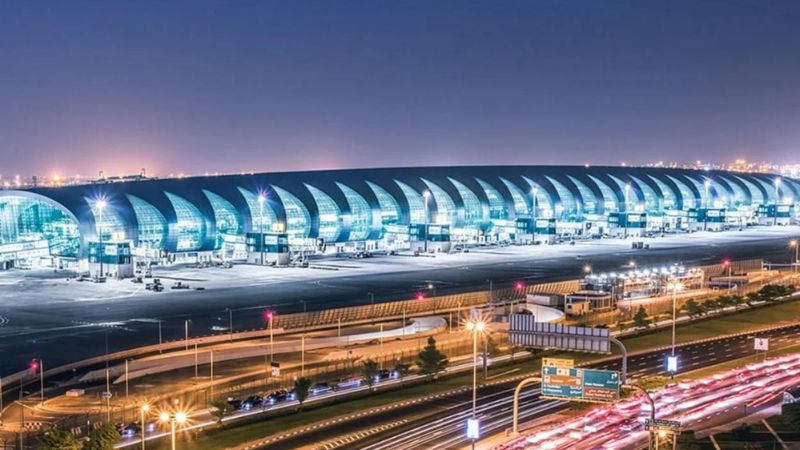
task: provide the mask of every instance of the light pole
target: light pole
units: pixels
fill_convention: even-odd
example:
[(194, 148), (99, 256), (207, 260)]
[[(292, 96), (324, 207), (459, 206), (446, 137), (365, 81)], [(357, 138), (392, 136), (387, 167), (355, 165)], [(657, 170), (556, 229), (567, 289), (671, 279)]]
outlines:
[(100, 272), (99, 277), (102, 277), (104, 272), (103, 265), (103, 257), (105, 253), (105, 250), (103, 246), (103, 209), (107, 206), (107, 202), (103, 199), (100, 199), (95, 202), (95, 206), (98, 212), (98, 221), (97, 226), (98, 230), (97, 232), (99, 237), (100, 251), (98, 257), (100, 261)]
[[(472, 420), (477, 421), (477, 370), (478, 338), (478, 334), (484, 331), (486, 326), (485, 322), (475, 319), (477, 320), (470, 320), (466, 322), (466, 326), (467, 330), (472, 332), (473, 338), (473, 378), (472, 413)], [(475, 449), (475, 438), (472, 441), (472, 448)]]
[(588, 275), (592, 274), (592, 266), (588, 264), (585, 264), (583, 268), (583, 272)]
[(730, 260), (726, 259), (722, 261), (722, 263), (724, 268), (727, 268), (728, 274), (728, 291), (730, 291), (732, 287), (732, 264)]
[(270, 345), (269, 343), (270, 351), (270, 363), (273, 362), (274, 354), (274, 339), (273, 328), (274, 312), (270, 311), (266, 314), (268, 321), (269, 331)]
[(789, 247), (794, 249), (795, 253), (794, 258), (793, 271), (796, 272), (798, 271), (798, 265), (800, 265), (800, 244), (797, 239), (794, 239), (789, 242)]
[(628, 214), (629, 192), (631, 188), (631, 184), (627, 183), (624, 188), (624, 216), (625, 220), (623, 225), (624, 239), (627, 239), (628, 229)]
[(259, 244), (261, 264), (263, 267), (264, 263), (264, 238), (263, 223), (264, 205), (266, 200), (266, 196), (262, 193), (258, 196), (259, 210)]
[(679, 282), (668, 283), (668, 288), (672, 293), (672, 308), (673, 312), (672, 323), (672, 339), (671, 354), (674, 358), (675, 355), (676, 337), (676, 322), (677, 300), (677, 293), (685, 287)]
[(424, 202), (425, 223), (424, 228), (425, 239), (424, 244), (424, 252), (427, 253), (428, 251), (428, 246), (429, 218), (429, 207), (428, 203), (430, 196), (430, 191), (427, 190), (423, 192)]
[(711, 184), (711, 180), (707, 180), (704, 182), (705, 192), (705, 206), (706, 210), (704, 216), (704, 231), (707, 231), (708, 221), (709, 198)]
[(537, 201), (538, 187), (534, 186), (531, 191), (532, 195), (532, 217), (533, 223), (532, 238), (534, 245), (536, 242), (536, 231), (537, 209)]
[(783, 180), (779, 177), (775, 179), (775, 196), (776, 194), (775, 210), (774, 225), (777, 225), (778, 211), (778, 207), (780, 204), (780, 188), (782, 181)]
[(140, 411), (141, 437), (141, 446), (142, 450), (145, 450), (146, 446), (146, 431), (145, 414), (149, 412), (151, 406), (147, 403), (141, 404)]
[(187, 419), (186, 413), (180, 411), (175, 413), (163, 412), (160, 415), (160, 421), (163, 423), (170, 423), (171, 445), (171, 449), (174, 450), (176, 449), (176, 431), (177, 425), (181, 425), (185, 423)]
[(190, 320), (186, 319), (184, 329), (185, 327), (185, 350), (188, 351), (189, 343), (189, 321)]

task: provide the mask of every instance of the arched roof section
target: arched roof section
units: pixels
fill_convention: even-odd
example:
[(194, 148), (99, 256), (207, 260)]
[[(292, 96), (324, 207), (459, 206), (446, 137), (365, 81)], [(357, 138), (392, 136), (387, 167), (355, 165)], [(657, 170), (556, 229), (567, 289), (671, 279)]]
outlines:
[(699, 203), (699, 194), (695, 193), (693, 189), (687, 183), (687, 182), (668, 174), (665, 176), (674, 183), (678, 188), (681, 194), (682, 199), (683, 209), (697, 208), (701, 206)]
[(632, 175), (630, 175), (630, 179), (643, 194), (644, 195), (645, 209), (648, 211), (656, 211), (661, 209), (661, 202), (663, 198), (663, 195), (657, 185), (653, 186), (640, 178)]
[(214, 214), (214, 226), (216, 231), (215, 248), (221, 248), (224, 241), (224, 235), (242, 235), (244, 230), (242, 217), (240, 213), (230, 202), (219, 195), (203, 188), (203, 193), (207, 198), (212, 207)]
[(483, 202), (479, 199), (478, 195), (464, 184), (449, 176), (448, 179), (457, 189), (463, 204), (463, 220), (470, 225), (476, 225), (487, 221), (489, 215), (488, 212), (488, 207), (484, 207)]
[[(427, 210), (428, 217), (426, 217), (426, 209), (425, 200), (422, 194), (407, 184), (398, 180), (394, 180), (401, 189), (405, 197), (409, 210), (410, 223), (415, 224), (422, 224), (428, 222), (431, 215), (431, 211)], [(430, 200), (427, 208), (431, 208)]]
[(380, 207), (380, 223), (384, 225), (402, 223), (403, 213), (400, 205), (396, 198), (390, 194), (387, 190), (370, 181), (366, 181), (367, 184), (373, 192), (376, 197)]
[(434, 217), (433, 223), (441, 223), (453, 225), (458, 224), (458, 215), (455, 203), (449, 194), (437, 184), (424, 178), (421, 178), (432, 194), (436, 207), (436, 214)]
[(551, 218), (558, 216), (562, 213), (563, 209), (556, 188), (545, 176), (541, 176), (537, 174), (532, 175), (530, 176), (526, 175), (521, 177), (527, 185), (527, 190), (524, 191), (524, 197), (532, 207), (534, 189), (536, 194), (536, 218), (542, 217)]
[(323, 239), (327, 242), (334, 242), (338, 240), (342, 229), (342, 211), (332, 197), (320, 189), (306, 183), (306, 188), (310, 191), (316, 203), (318, 218), (318, 224), (317, 237)]
[[(500, 179), (509, 191), (512, 199), (515, 215), (516, 218), (523, 217), (531, 217), (530, 207), (525, 193), (520, 187), (508, 180), (501, 177)], [(541, 208), (538, 204), (537, 206), (537, 210)]]
[(734, 207), (743, 204), (749, 204), (753, 201), (750, 193), (743, 181), (735, 177), (722, 174), (716, 174), (714, 179), (725, 183), (728, 187), (730, 194), (729, 205)]
[(477, 183), (481, 186), (487, 198), (488, 204), (488, 210), (489, 218), (495, 220), (507, 220), (509, 217), (508, 201), (503, 196), (496, 188), (482, 179), (476, 178)]
[(603, 200), (604, 211), (620, 211), (620, 205), (623, 203), (621, 195), (616, 191), (612, 189), (610, 184), (596, 176), (592, 175), (587, 175), (594, 183), (601, 192)]
[(80, 256), (82, 243), (79, 221), (75, 215), (61, 204), (45, 196), (25, 191), (0, 191), (0, 245), (10, 244), (27, 243), (43, 240), (47, 240), (49, 253), (54, 256), (75, 257)]
[[(264, 191), (257, 194), (257, 193), (241, 187), (236, 187), (246, 202), (251, 226), (249, 231), (256, 232), (272, 232), (274, 225), (278, 222), (277, 215), (273, 209), (274, 199), (271, 203), (269, 200), (270, 196), (268, 192)], [(264, 201), (259, 201), (259, 196), (263, 196)], [(277, 194), (272, 195), (277, 197)]]
[(583, 207), (583, 212), (590, 214), (597, 214), (602, 213), (603, 203), (602, 193), (597, 194), (588, 187), (588, 185), (571, 175), (567, 175), (568, 178), (579, 192)]
[(646, 176), (658, 186), (663, 196), (662, 199), (662, 204), (665, 209), (683, 209), (683, 197), (680, 189), (675, 182), (662, 174), (657, 174), (660, 176), (655, 176), (649, 173)]
[(303, 202), (300, 201), (298, 197), (286, 190), (278, 186), (272, 185), (271, 187), (278, 196), (285, 212), (285, 230), (290, 240), (296, 241), (310, 237), (312, 224), (309, 211)]
[(706, 196), (705, 181), (707, 180), (696, 172), (690, 172), (681, 174), (682, 179), (688, 181), (687, 185), (690, 187), (697, 197), (697, 207), (713, 207), (713, 191), (709, 188), (708, 196)]
[[(623, 203), (625, 206), (625, 210), (641, 210), (640, 206), (644, 206), (645, 197), (638, 185), (631, 180), (626, 179), (625, 181), (618, 176), (609, 173), (608, 176), (614, 183), (623, 196)], [(627, 174), (618, 174), (626, 178), (627, 178)]]
[(176, 221), (171, 228), (171, 233), (175, 238), (176, 244), (175, 249), (180, 252), (185, 251), (195, 251), (203, 249), (209, 224), (206, 218), (197, 206), (180, 196), (169, 192), (165, 192), (175, 211)]
[(164, 216), (156, 207), (142, 199), (131, 194), (125, 194), (132, 207), (137, 221), (137, 230), (136, 245), (140, 247), (159, 250), (165, 248), (168, 235), (168, 225)]
[(740, 180), (746, 185), (747, 189), (750, 193), (751, 205), (762, 204), (766, 203), (765, 193), (762, 191), (763, 187), (761, 187), (756, 184), (747, 177), (743, 175), (734, 175), (734, 177)]
[(560, 213), (556, 216), (567, 216), (577, 214), (579, 209), (578, 205), (579, 201), (573, 193), (561, 182), (550, 176), (544, 176), (553, 186), (556, 191), (558, 199), (559, 197)]
[(117, 198), (113, 201), (104, 199), (105, 207), (101, 208), (97, 205), (101, 204), (95, 199), (86, 198), (85, 199), (91, 210), (94, 219), (95, 229), (93, 240), (106, 242), (120, 238), (123, 240), (131, 237), (130, 228), (120, 212), (125, 207), (119, 203)]
[(376, 219), (374, 212), (365, 198), (353, 189), (343, 183), (337, 182), (336, 184), (343, 193), (348, 203), (350, 212), (348, 216), (344, 218), (345, 226), (349, 231), (348, 240), (353, 241), (365, 240), (369, 237)]

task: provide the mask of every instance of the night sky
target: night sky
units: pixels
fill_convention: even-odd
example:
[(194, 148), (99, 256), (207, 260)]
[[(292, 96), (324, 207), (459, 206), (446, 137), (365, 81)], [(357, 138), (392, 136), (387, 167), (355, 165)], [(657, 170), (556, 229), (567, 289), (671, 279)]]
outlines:
[(779, 162), (800, 161), (800, 1), (665, 1), (537, 0), (515, 1), (344, 1), (34, 1), (0, 1), (0, 175), (52, 175), (136, 173), (142, 166), (157, 174), (256, 171), (409, 165), (643, 163), (659, 160), (731, 160), (736, 157)]

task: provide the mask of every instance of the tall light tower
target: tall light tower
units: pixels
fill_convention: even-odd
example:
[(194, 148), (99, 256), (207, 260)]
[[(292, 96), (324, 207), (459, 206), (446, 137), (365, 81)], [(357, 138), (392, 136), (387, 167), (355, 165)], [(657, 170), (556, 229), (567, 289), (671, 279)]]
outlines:
[(266, 199), (265, 193), (260, 193), (258, 197), (259, 209), (259, 239), (260, 243), (259, 247), (261, 255), (260, 256), (261, 261), (260, 262), (263, 267), (264, 264), (264, 246), (265, 244), (263, 227), (264, 223), (264, 206)]
[(425, 220), (424, 229), (425, 238), (424, 243), (424, 252), (427, 253), (428, 251), (428, 244), (429, 222), (430, 222), (429, 217), (429, 199), (431, 195), (430, 191), (426, 190), (423, 192), (424, 202), (424, 222)]
[(99, 237), (100, 251), (99, 255), (100, 265), (100, 277), (102, 277), (104, 273), (103, 262), (103, 258), (105, 253), (105, 249), (103, 245), (103, 211), (107, 205), (107, 202), (102, 198), (95, 201), (95, 207), (98, 213), (97, 232)]
[(187, 420), (187, 413), (178, 411), (174, 413), (162, 412), (159, 417), (161, 422), (170, 424), (171, 444), (171, 450), (176, 450), (176, 431), (177, 425), (183, 425)]
[(466, 322), (466, 329), (472, 333), (473, 337), (473, 381), (472, 418), (472, 422), (468, 424), (468, 434), (473, 434), (467, 437), (472, 439), (472, 448), (474, 450), (476, 441), (479, 435), (477, 417), (477, 365), (478, 335), (484, 331), (486, 327), (486, 323), (479, 319), (471, 319)]

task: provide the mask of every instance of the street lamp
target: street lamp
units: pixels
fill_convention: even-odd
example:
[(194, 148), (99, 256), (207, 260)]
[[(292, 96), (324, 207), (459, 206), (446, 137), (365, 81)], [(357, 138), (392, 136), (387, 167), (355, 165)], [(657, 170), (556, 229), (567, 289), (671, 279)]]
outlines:
[(260, 258), (262, 267), (264, 264), (264, 235), (263, 226), (264, 222), (263, 218), (264, 214), (264, 206), (266, 199), (266, 195), (262, 193), (258, 195), (259, 213), (259, 237), (260, 243), (259, 247), (261, 252)]
[[(468, 320), (466, 323), (466, 329), (472, 332), (473, 338), (473, 388), (472, 411), (472, 418), (474, 424), (477, 419), (476, 413), (477, 399), (477, 350), (478, 334), (483, 332), (486, 327), (486, 323), (481, 320), (477, 319), (475, 320)], [(472, 439), (472, 448), (475, 449), (475, 438)]]
[(798, 265), (800, 265), (800, 244), (797, 239), (793, 239), (789, 241), (789, 247), (794, 249), (795, 253), (794, 258), (793, 271), (796, 272), (798, 271)]
[(592, 266), (588, 264), (585, 264), (583, 268), (583, 272), (587, 274), (591, 274), (592, 272)]
[(141, 405), (140, 410), (141, 437), (141, 446), (142, 450), (145, 450), (146, 446), (146, 429), (145, 416), (150, 410), (150, 406), (147, 402)]
[(537, 186), (533, 186), (531, 191), (532, 195), (532, 213), (533, 227), (532, 238), (534, 245), (536, 242), (536, 231), (537, 209), (537, 200), (538, 188)]
[(674, 358), (675, 355), (676, 337), (676, 322), (677, 300), (677, 293), (683, 289), (684, 285), (678, 282), (668, 283), (668, 289), (672, 294), (672, 307), (673, 311), (672, 324), (672, 343), (671, 354)]
[(174, 450), (176, 449), (176, 426), (184, 424), (187, 420), (187, 416), (185, 412), (178, 411), (174, 413), (165, 412), (160, 413), (159, 417), (161, 422), (170, 424), (171, 442), (171, 449)]
[(724, 259), (722, 262), (723, 268), (727, 268), (728, 274), (728, 290), (730, 291), (732, 287), (732, 267), (731, 260), (729, 259)]
[(425, 213), (424, 221), (425, 219), (424, 230), (425, 237), (424, 246), (424, 252), (426, 253), (428, 252), (428, 248), (429, 216), (429, 207), (428, 202), (431, 195), (430, 191), (427, 190), (423, 192), (424, 202), (424, 215)]
[(103, 211), (107, 204), (105, 200), (101, 198), (95, 202), (95, 206), (98, 212), (97, 232), (99, 237), (100, 251), (99, 255), (100, 265), (100, 273), (99, 277), (102, 277), (104, 272), (103, 267), (103, 258), (105, 251), (103, 244)]

